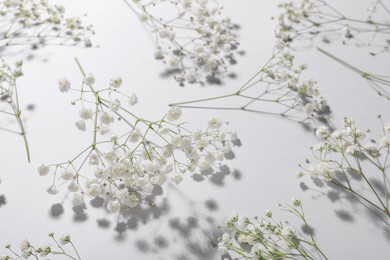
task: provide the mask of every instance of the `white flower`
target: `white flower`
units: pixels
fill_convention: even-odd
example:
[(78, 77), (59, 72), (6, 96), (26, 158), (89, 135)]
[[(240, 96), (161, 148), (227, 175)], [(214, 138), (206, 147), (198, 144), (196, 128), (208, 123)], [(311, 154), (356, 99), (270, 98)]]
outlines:
[(172, 57), (169, 61), (169, 65), (173, 68), (177, 68), (180, 62), (180, 60), (176, 57)]
[(31, 246), (28, 240), (23, 240), (20, 244), (20, 248), (22, 252), (23, 250), (23, 252), (28, 250), (30, 247)]
[(91, 196), (97, 196), (101, 193), (102, 189), (101, 185), (97, 183), (91, 183), (93, 184), (89, 185), (88, 190), (88, 194)]
[(190, 69), (186, 71), (185, 76), (186, 80), (190, 83), (192, 83), (196, 81), (196, 71), (194, 69)]
[(311, 116), (315, 110), (317, 110), (319, 107), (318, 103), (314, 102), (310, 102), (312, 103), (307, 103), (304, 108), (303, 110), (306, 115)]
[(60, 244), (63, 245), (70, 243), (71, 239), (70, 240), (70, 236), (69, 234), (65, 234), (61, 236), (60, 239)]
[(281, 39), (277, 39), (276, 44), (275, 42), (275, 47), (278, 48), (276, 49), (280, 51), (284, 49), (286, 45), (284, 41)]
[(137, 104), (138, 102), (138, 96), (137, 98), (136, 94), (133, 93), (129, 98), (128, 101), (129, 105), (133, 106)]
[(100, 120), (102, 124), (108, 125), (114, 121), (114, 117), (109, 113), (107, 112), (103, 112), (100, 117)]
[(294, 236), (295, 234), (295, 229), (291, 226), (285, 226), (281, 231), (282, 236), (286, 238), (290, 238)]
[(63, 172), (61, 176), (62, 179), (66, 180), (70, 180), (74, 177), (74, 173), (70, 170), (67, 170)]
[(128, 197), (124, 199), (124, 204), (131, 208), (132, 208), (136, 207), (139, 203), (139, 199), (136, 195), (132, 194), (133, 195), (126, 196)]
[(80, 188), (78, 184), (77, 186), (77, 184), (73, 182), (68, 185), (68, 190), (71, 192), (77, 192)]
[(123, 82), (121, 77), (117, 76), (115, 77), (113, 77), (110, 81), (110, 87), (113, 88), (118, 88), (122, 85), (122, 81)]
[(55, 186), (51, 186), (51, 187), (47, 189), (47, 192), (51, 195), (55, 195), (59, 193), (59, 192)]
[(38, 167), (38, 172), (40, 176), (44, 176), (48, 174), (49, 170), (50, 170), (49, 167), (44, 164), (42, 164), (42, 165)]
[(107, 205), (107, 209), (110, 213), (114, 213), (119, 212), (121, 204), (120, 206), (120, 204), (119, 200), (115, 199), (116, 200), (110, 200)]
[(204, 171), (208, 170), (211, 166), (211, 164), (205, 157), (201, 157), (198, 162), (198, 166), (200, 171)]
[(71, 85), (70, 81), (65, 78), (62, 78), (58, 80), (59, 90), (64, 93), (64, 92), (68, 92), (70, 88), (70, 83)]
[(89, 85), (93, 85), (95, 82), (95, 78), (91, 73), (89, 74), (84, 78), (84, 82), (85, 84), (91, 86)]
[(117, 112), (118, 112), (119, 109), (121, 105), (120, 101), (117, 99), (115, 99), (115, 100), (111, 102), (110, 107), (112, 111)]
[(79, 193), (78, 193), (74, 194), (74, 195), (71, 201), (74, 207), (75, 206), (80, 206), (84, 203), (83, 199), (83, 195)]
[(141, 135), (141, 131), (137, 128), (133, 130), (132, 130), (129, 135), (129, 141), (133, 143), (138, 142), (139, 138), (140, 140)]
[(380, 141), (380, 145), (383, 147), (390, 147), (390, 137), (388, 136), (384, 136)]
[(352, 145), (347, 146), (346, 150), (345, 151), (346, 154), (349, 155), (355, 155), (358, 151), (359, 153), (359, 149), (358, 146), (352, 144)]
[(89, 157), (89, 164), (92, 165), (98, 165), (100, 161), (99, 158), (99, 157), (96, 153), (92, 153)]
[(330, 136), (330, 132), (328, 127), (324, 126), (319, 126), (321, 127), (318, 127), (315, 133), (318, 138), (326, 139), (327, 138)]
[(178, 107), (173, 107), (168, 111), (167, 115), (167, 119), (170, 121), (174, 121), (177, 120), (181, 117), (182, 113), (181, 109)]
[(80, 120), (76, 122), (75, 125), (80, 131), (86, 131), (86, 124), (84, 120)]
[(157, 49), (154, 54), (155, 59), (158, 59), (159, 60), (164, 58), (164, 55), (161, 49)]
[(212, 117), (214, 118), (209, 119), (208, 124), (211, 129), (217, 129), (221, 127), (222, 123), (220, 119), (216, 117)]
[(93, 111), (90, 109), (82, 108), (79, 112), (80, 117), (85, 120), (91, 119), (93, 114)]

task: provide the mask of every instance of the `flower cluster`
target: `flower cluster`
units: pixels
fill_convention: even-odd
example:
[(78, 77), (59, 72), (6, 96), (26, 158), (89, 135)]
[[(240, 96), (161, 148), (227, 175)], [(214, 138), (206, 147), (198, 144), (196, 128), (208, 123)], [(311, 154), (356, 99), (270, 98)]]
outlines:
[[(12, 65), (7, 64), (2, 58), (0, 61), (0, 112), (2, 116), (0, 118), (0, 129), (9, 132), (18, 134), (22, 136), (24, 140), (28, 159), (30, 162), (30, 156), (29, 149), (21, 115), (22, 113), (20, 108), (19, 101), (18, 92), (16, 83), (17, 79), (23, 75), (22, 67), (23, 63), (19, 61)], [(15, 119), (18, 129), (15, 129), (14, 126), (7, 126), (11, 120), (9, 119)]]
[[(49, 245), (38, 247), (36, 247), (27, 240), (22, 241), (20, 244), (20, 253), (18, 253), (11, 248), (11, 245), (6, 245), (6, 247), (11, 253), (7, 255), (0, 256), (0, 260), (13, 260), (26, 259), (33, 258), (37, 260), (42, 259), (47, 259), (47, 257), (61, 256), (68, 259), (81, 260), (81, 259), (69, 235), (65, 234), (60, 237), (59, 241), (54, 237), (54, 233), (50, 233), (48, 236), (52, 238), (56, 245), (55, 248)], [(68, 252), (63, 247), (68, 244), (72, 246), (74, 253), (72, 254)]]
[[(203, 77), (214, 77), (223, 71), (222, 68), (226, 68), (226, 61), (233, 59), (233, 53), (238, 44), (235, 36), (232, 32), (233, 26), (229, 18), (220, 18), (223, 7), (217, 1), (199, 0), (173, 0), (169, 1), (161, 0), (124, 0), (133, 12), (134, 12), (155, 37), (156, 49), (154, 55), (155, 59), (162, 60), (169, 65), (169, 74), (174, 74), (175, 79), (181, 83), (186, 82), (190, 83), (201, 82)], [(163, 17), (161, 10), (165, 11)]]
[(321, 36), (324, 42), (329, 42), (334, 38), (341, 38), (342, 44), (351, 44), (360, 47), (371, 47), (379, 50), (378, 52), (389, 52), (389, 43), (386, 39), (390, 25), (387, 21), (379, 21), (372, 16), (380, 9), (388, 15), (390, 12), (385, 3), (381, 0), (373, 1), (367, 8), (368, 14), (368, 18), (358, 19), (348, 17), (343, 14), (324, 0), (302, 0), (300, 1), (287, 1), (278, 5), (282, 9), (282, 13), (277, 17), (278, 23), (275, 33), (278, 38), (288, 42), (299, 40), (313, 42), (314, 38)]
[(363, 203), (373, 206), (389, 216), (389, 196), (388, 192), (389, 180), (387, 174), (389, 163), (388, 161), (390, 149), (390, 123), (383, 124), (380, 116), (378, 116), (382, 124), (382, 133), (372, 133), (369, 129), (365, 130), (359, 129), (355, 124), (354, 120), (350, 118), (344, 118), (342, 129), (331, 129), (325, 126), (320, 127), (316, 130), (316, 134), (322, 141), (311, 148), (313, 155), (313, 160), (306, 159), (307, 166), (300, 165), (300, 169), (297, 172), (298, 177), (306, 175), (321, 179), (326, 182), (331, 183), (340, 188), (350, 193)]
[(83, 41), (86, 47), (91, 46), (90, 34), (93, 34), (92, 27), (83, 25), (82, 21), (78, 17), (68, 18), (64, 18), (65, 8), (61, 6), (52, 6), (45, 0), (7, 0), (0, 2), (0, 15), (1, 19), (0, 24), (0, 46), (21, 45), (27, 44), (37, 48), (40, 45), (52, 44), (69, 45), (73, 45)]
[[(223, 125), (227, 124), (216, 117), (211, 118), (206, 129), (193, 132), (187, 129), (180, 119), (182, 112), (180, 108), (172, 107), (162, 119), (155, 121), (147, 120), (137, 116), (131, 112), (131, 107), (137, 103), (138, 99), (135, 94), (128, 96), (119, 91), (123, 80), (119, 77), (112, 78), (107, 87), (99, 90), (94, 88), (95, 77), (91, 74), (86, 75), (80, 65), (84, 78), (80, 91), (80, 97), (73, 101), (73, 105), (80, 104), (79, 119), (74, 125), (81, 131), (91, 130), (92, 143), (73, 158), (62, 163), (49, 165), (41, 165), (38, 169), (39, 175), (46, 175), (54, 168), (52, 185), (48, 189), (49, 194), (58, 194), (58, 185), (67, 185), (67, 190), (73, 194), (71, 199), (74, 206), (83, 205), (85, 196), (98, 197), (104, 198), (108, 212), (117, 212), (135, 207), (144, 201), (153, 206), (150, 196), (155, 186), (163, 185), (168, 179), (177, 184), (181, 182), (186, 172), (205, 171), (210, 171), (214, 165), (218, 165), (231, 150), (230, 141), (237, 139), (236, 133), (222, 131)], [(59, 80), (59, 88), (62, 93), (71, 90), (71, 83), (64, 78)]]
[(296, 65), (295, 58), (288, 50), (285, 42), (278, 40), (274, 49), (274, 52), (271, 58), (254, 76), (235, 92), (230, 94), (198, 100), (171, 104), (175, 106), (190, 107), (186, 105), (202, 102), (206, 102), (236, 97), (241, 98), (245, 102), (239, 107), (221, 107), (221, 109), (233, 109), (251, 111), (280, 115), (296, 120), (304, 120), (308, 118), (320, 117), (330, 112), (326, 100), (320, 94), (317, 83), (314, 79), (302, 80), (302, 72), (308, 67), (304, 64)]
[(251, 219), (245, 216), (234, 213), (227, 219), (223, 228), (226, 232), (222, 236), (218, 238), (218, 248), (222, 256), (230, 252), (242, 259), (328, 259), (316, 244), (311, 228), (306, 221), (302, 205), (300, 200), (294, 198), (291, 205), (287, 204), (283, 205), (279, 205), (282, 211), (286, 211), (298, 217), (303, 223), (305, 228), (310, 235), (309, 239), (299, 233), (296, 229), (287, 222), (284, 224), (283, 222), (274, 220), (272, 211), (266, 209), (264, 217), (255, 217)]

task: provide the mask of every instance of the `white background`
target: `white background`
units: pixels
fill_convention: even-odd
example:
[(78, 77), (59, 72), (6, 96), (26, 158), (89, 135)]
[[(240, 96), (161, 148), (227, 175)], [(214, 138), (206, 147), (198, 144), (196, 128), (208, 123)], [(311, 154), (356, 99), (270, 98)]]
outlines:
[[(50, 184), (50, 177), (39, 177), (36, 171), (38, 165), (66, 160), (77, 153), (89, 141), (89, 136), (82, 134), (73, 126), (78, 117), (77, 112), (69, 103), (71, 99), (57, 90), (57, 79), (66, 76), (76, 87), (81, 81), (81, 76), (73, 58), (78, 57), (86, 71), (91, 72), (96, 76), (98, 84), (106, 84), (112, 76), (121, 75), (124, 81), (123, 92), (137, 93), (140, 101), (134, 109), (136, 113), (152, 119), (161, 118), (168, 109), (169, 103), (230, 93), (237, 89), (269, 59), (275, 41), (273, 31), (275, 24), (270, 18), (277, 14), (276, 1), (254, 0), (223, 0), (225, 14), (242, 27), (239, 31), (240, 49), (245, 50), (245, 55), (237, 57), (238, 63), (230, 69), (237, 74), (237, 79), (225, 79), (223, 85), (208, 85), (204, 87), (193, 85), (179, 87), (173, 79), (163, 79), (160, 75), (164, 68), (163, 64), (153, 59), (154, 46), (143, 26), (122, 1), (60, 0), (70, 15), (89, 14), (83, 20), (94, 25), (96, 32), (92, 49), (60, 47), (45, 48), (35, 52), (36, 58), (25, 62), (24, 70), (25, 76), (19, 82), (20, 97), (24, 104), (34, 104), (37, 109), (27, 114), (26, 124), (33, 162), (27, 164), (21, 137), (0, 131), (0, 155), (1, 175), (0, 194), (5, 196), (7, 204), (0, 206), (0, 245), (11, 244), (16, 247), (25, 237), (38, 246), (49, 243), (48, 232), (70, 233), (83, 259), (220, 259), (217, 249), (211, 248), (209, 238), (230, 212), (235, 211), (251, 216), (262, 214), (266, 208), (274, 209), (276, 218), (292, 218), (277, 211), (277, 203), (287, 202), (294, 196), (302, 198), (308, 220), (314, 228), (318, 243), (330, 259), (388, 259), (390, 254), (390, 234), (389, 221), (383, 222), (358, 203), (343, 198), (333, 202), (326, 195), (328, 189), (315, 186), (309, 178), (297, 179), (294, 174), (298, 164), (310, 156), (309, 147), (317, 142), (313, 132), (296, 123), (280, 118), (238, 111), (184, 109), (184, 115), (194, 129), (203, 128), (210, 117), (214, 115), (230, 122), (229, 127), (239, 133), (242, 146), (234, 148), (235, 159), (227, 161), (228, 172), (196, 181), (189, 176), (178, 187), (166, 186), (160, 201), (166, 200), (169, 210), (156, 209), (137, 212), (136, 219), (130, 221), (130, 228), (120, 234), (115, 230), (118, 220), (116, 216), (106, 214), (105, 210), (88, 205), (86, 219), (76, 220), (69, 200), (60, 196), (52, 197), (44, 191)], [(306, 77), (316, 79), (332, 110), (332, 119), (337, 125), (344, 116), (352, 116), (362, 128), (378, 128), (380, 123), (375, 119), (377, 114), (382, 114), (385, 120), (390, 120), (388, 101), (377, 96), (360, 77), (312, 49), (294, 52), (298, 60), (309, 65)], [(373, 58), (364, 51), (335, 44), (324, 47), (368, 71), (388, 74), (388, 54)], [(359, 8), (364, 11), (370, 1), (331, 1), (342, 10), (359, 16)], [(57, 217), (50, 216), (50, 207), (57, 203), (63, 203), (64, 213)], [(104, 219), (109, 223), (107, 227), (98, 226), (98, 221)], [(300, 182), (305, 182), (309, 189), (303, 192)], [(10, 62), (16, 60), (16, 56), (5, 57)], [(0, 248), (0, 254), (7, 252)], [(195, 225), (191, 218), (198, 220)]]

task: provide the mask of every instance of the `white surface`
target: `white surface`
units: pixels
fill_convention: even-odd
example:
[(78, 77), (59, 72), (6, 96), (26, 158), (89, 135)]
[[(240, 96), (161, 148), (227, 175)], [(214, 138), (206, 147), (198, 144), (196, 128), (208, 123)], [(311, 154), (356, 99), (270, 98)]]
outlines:
[[(217, 185), (214, 177), (210, 176), (201, 182), (196, 182), (189, 177), (177, 187), (166, 187), (160, 200), (166, 199), (170, 210), (155, 217), (146, 211), (146, 218), (139, 221), (136, 228), (127, 230), (121, 236), (114, 230), (118, 219), (88, 205), (87, 218), (83, 221), (76, 221), (69, 200), (63, 201), (64, 213), (56, 219), (49, 215), (51, 205), (63, 202), (62, 197), (50, 197), (45, 190), (50, 182), (50, 178), (39, 177), (35, 169), (43, 162), (57, 162), (69, 158), (80, 149), (84, 137), (74, 128), (77, 113), (69, 104), (70, 100), (57, 90), (57, 79), (66, 75), (75, 85), (82, 78), (72, 57), (78, 57), (85, 69), (95, 75), (98, 82), (105, 83), (114, 75), (122, 75), (124, 82), (124, 92), (137, 93), (141, 103), (134, 110), (146, 118), (160, 118), (167, 109), (168, 103), (229, 93), (235, 90), (255, 73), (270, 56), (274, 42), (272, 16), (277, 14), (276, 2), (250, 0), (242, 1), (224, 0), (225, 12), (242, 28), (239, 32), (241, 47), (246, 53), (231, 70), (238, 75), (237, 79), (226, 79), (224, 85), (202, 87), (191, 85), (181, 88), (171, 79), (163, 79), (159, 76), (165, 66), (152, 58), (153, 45), (137, 18), (126, 8), (122, 1), (67, 0), (61, 2), (72, 15), (89, 14), (84, 20), (93, 24), (97, 34), (92, 41), (100, 47), (91, 49), (54, 47), (39, 50), (35, 56), (48, 58), (48, 62), (42, 62), (40, 58), (25, 62), (25, 76), (19, 81), (20, 97), (25, 104), (36, 104), (36, 110), (29, 115), (26, 124), (32, 157), (32, 164), (26, 162), (22, 140), (17, 136), (0, 132), (0, 150), (1, 176), (0, 193), (6, 197), (6, 204), (0, 207), (0, 245), (11, 244), (17, 246), (21, 240), (28, 238), (37, 245), (46, 244), (49, 238), (45, 235), (52, 231), (57, 234), (70, 233), (83, 259), (220, 259), (217, 250), (210, 247), (208, 236), (232, 210), (250, 215), (261, 214), (266, 207), (275, 209), (278, 203), (288, 201), (293, 196), (302, 198), (309, 222), (315, 229), (318, 243), (331, 259), (388, 259), (390, 238), (389, 221), (385, 224), (372, 217), (360, 204), (342, 200), (332, 203), (325, 194), (326, 190), (317, 187), (308, 179), (298, 180), (295, 176), (296, 165), (311, 155), (309, 147), (317, 142), (312, 132), (304, 130), (300, 125), (280, 118), (236, 111), (184, 110), (184, 117), (189, 119), (194, 129), (204, 125), (212, 114), (230, 122), (229, 127), (238, 131), (243, 145), (234, 149), (236, 158), (227, 162), (230, 173), (223, 177), (222, 183)], [(375, 94), (362, 79), (318, 52), (311, 50), (296, 52), (297, 58), (310, 66), (305, 76), (317, 79), (322, 92), (331, 106), (333, 121), (338, 123), (344, 115), (352, 116), (363, 128), (377, 126), (376, 115), (381, 113), (385, 120), (390, 120), (389, 103)], [(375, 60), (359, 51), (345, 49), (335, 45), (327, 48), (335, 53), (344, 55), (356, 64), (374, 63), (370, 71), (380, 71), (378, 59), (387, 66), (387, 54)], [(106, 218), (111, 224), (106, 228), (98, 227), (97, 220)], [(192, 228), (186, 221), (189, 216), (198, 219), (198, 225)], [(218, 207), (211, 211), (204, 204), (211, 199)], [(344, 211), (349, 212), (351, 219), (347, 222), (338, 216)], [(312, 189), (303, 192), (299, 185), (302, 180)], [(343, 1), (344, 9), (356, 1)], [(211, 224), (207, 221), (208, 217), (215, 221)], [(8, 57), (10, 62), (17, 57)], [(6, 250), (0, 249), (0, 254)]]

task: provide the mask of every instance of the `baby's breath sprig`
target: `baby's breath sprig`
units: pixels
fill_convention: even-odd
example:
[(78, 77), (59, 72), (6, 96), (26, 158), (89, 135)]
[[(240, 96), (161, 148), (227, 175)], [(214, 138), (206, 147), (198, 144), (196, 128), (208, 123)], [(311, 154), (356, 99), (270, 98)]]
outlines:
[(94, 33), (91, 26), (84, 26), (81, 19), (77, 17), (69, 18), (64, 17), (65, 12), (65, 8), (61, 6), (52, 6), (45, 0), (7, 0), (0, 2), (0, 49), (12, 45), (32, 45), (34, 48), (42, 45), (74, 45), (84, 41), (85, 46), (90, 47), (91, 43), (90, 36)]
[[(22, 112), (20, 108), (17, 85), (16, 82), (19, 77), (23, 76), (23, 72), (22, 67), (23, 63), (20, 61), (16, 62), (13, 66), (7, 64), (5, 60), (0, 59), (0, 114), (1, 114), (0, 118), (1, 122), (0, 129), (8, 132), (18, 134), (22, 136), (24, 141), (28, 161), (30, 162), (30, 155), (29, 146), (27, 141), (26, 132), (23, 123), (22, 116)], [(13, 124), (12, 120), (15, 120), (18, 126), (16, 130), (7, 126), (9, 124)]]
[[(279, 8), (282, 9), (282, 13), (277, 17), (278, 22), (278, 26), (275, 31), (277, 37), (287, 42), (303, 41), (307, 41), (312, 45), (314, 39), (320, 36), (323, 37), (323, 41), (330, 41), (334, 38), (341, 38), (342, 43), (352, 45), (359, 47), (370, 47), (377, 50), (377, 53), (388, 52), (390, 47), (387, 38), (389, 34), (390, 24), (386, 21), (379, 20), (373, 17), (376, 12), (380, 10), (387, 15), (390, 15), (389, 7), (382, 0), (376, 0), (370, 3), (367, 9), (368, 13), (367, 18), (354, 18), (346, 16), (324, 0), (303, 0), (299, 1), (289, 1), (279, 4)], [(371, 54), (376, 55), (373, 51)]]
[(357, 128), (353, 119), (344, 117), (343, 128), (339, 129), (331, 129), (325, 126), (319, 127), (316, 131), (316, 135), (323, 140), (311, 148), (313, 155), (313, 159), (306, 159), (307, 166), (300, 165), (296, 175), (300, 177), (307, 175), (318, 178), (339, 188), (349, 193), (354, 196), (365, 205), (373, 206), (390, 218), (389, 205), (389, 181), (388, 177), (390, 145), (390, 123), (383, 124), (381, 116), (378, 117), (381, 123), (381, 133), (372, 133), (369, 129), (365, 131)]
[(389, 91), (390, 83), (390, 76), (380, 75), (375, 74), (363, 71), (357, 68), (343, 60), (324, 50), (320, 48), (318, 48), (319, 51), (346, 67), (354, 72), (358, 74), (366, 80), (369, 85), (378, 95), (390, 100), (390, 89)]
[(202, 82), (204, 78), (208, 79), (217, 77), (227, 70), (227, 62), (234, 59), (234, 52), (237, 48), (238, 43), (235, 36), (232, 32), (235, 27), (231, 22), (229, 18), (221, 18), (223, 6), (219, 4), (216, 0), (172, 0), (168, 1), (162, 0), (124, 0), (128, 7), (138, 16), (140, 20), (151, 33), (154, 39), (156, 47), (154, 55), (155, 59), (162, 60), (169, 65), (168, 74), (173, 74), (176, 80), (182, 84), (185, 82), (191, 83)]
[[(86, 147), (74, 157), (61, 163), (48, 165), (41, 165), (38, 169), (39, 175), (48, 175), (50, 168), (54, 168), (52, 185), (46, 190), (51, 194), (58, 194), (58, 183), (62, 185), (66, 184), (69, 192), (73, 193), (72, 202), (74, 206), (83, 205), (85, 195), (104, 198), (108, 212), (127, 211), (143, 202), (152, 206), (154, 202), (149, 198), (156, 186), (163, 185), (169, 179), (177, 184), (181, 182), (186, 172), (207, 171), (220, 163), (231, 150), (230, 142), (238, 138), (236, 133), (222, 131), (223, 125), (228, 124), (213, 116), (208, 122), (208, 127), (204, 130), (191, 131), (185, 126), (185, 122), (178, 122), (183, 112), (177, 107), (172, 107), (162, 119), (155, 121), (144, 119), (134, 114), (130, 108), (139, 101), (136, 95), (127, 96), (119, 90), (123, 80), (119, 77), (113, 77), (107, 87), (100, 89), (94, 88), (95, 78), (92, 74), (86, 74), (83, 69), (77, 61), (84, 78), (80, 89), (72, 89), (81, 95), (71, 103), (82, 106), (79, 113), (80, 119), (74, 125), (81, 131), (91, 130), (91, 144)], [(59, 88), (62, 93), (71, 90), (70, 82), (64, 78), (59, 80)]]
[[(59, 241), (54, 237), (54, 233), (50, 233), (48, 236), (52, 239), (55, 244), (55, 247), (49, 245), (38, 247), (34, 246), (27, 240), (22, 241), (20, 244), (20, 254), (11, 248), (11, 245), (6, 245), (5, 248), (11, 253), (4, 255), (0, 256), (0, 260), (12, 260), (25, 259), (30, 259), (30, 258), (38, 260), (43, 259), (47, 259), (47, 257), (61, 256), (68, 259), (81, 260), (81, 258), (76, 248), (69, 235), (65, 234), (60, 237)], [(72, 249), (75, 252), (71, 253), (65, 249), (64, 245), (71, 245)]]
[[(282, 116), (297, 121), (304, 121), (311, 118), (321, 117), (329, 112), (329, 108), (325, 99), (320, 94), (316, 81), (312, 79), (306, 80), (302, 80), (302, 72), (307, 68), (305, 64), (299, 65), (295, 65), (295, 57), (287, 50), (285, 42), (278, 40), (273, 51), (273, 55), (259, 71), (241, 87), (236, 91), (229, 94), (197, 100), (175, 103), (171, 104), (171, 106), (194, 108), (220, 109), (249, 111)], [(240, 98), (244, 103), (240, 106), (194, 106), (191, 104), (210, 102), (230, 98)]]
[(269, 210), (265, 210), (265, 216), (261, 217), (257, 216), (251, 219), (241, 214), (233, 213), (226, 221), (222, 229), (226, 231), (222, 236), (218, 238), (218, 249), (222, 255), (229, 253), (236, 255), (241, 259), (306, 259), (328, 259), (319, 247), (314, 237), (313, 232), (306, 219), (300, 199), (293, 198), (292, 205), (288, 204), (279, 204), (281, 210), (291, 213), (300, 219), (303, 223), (305, 229), (310, 237), (308, 238), (301, 234), (292, 226), (288, 222), (284, 223), (273, 218), (273, 212)]

